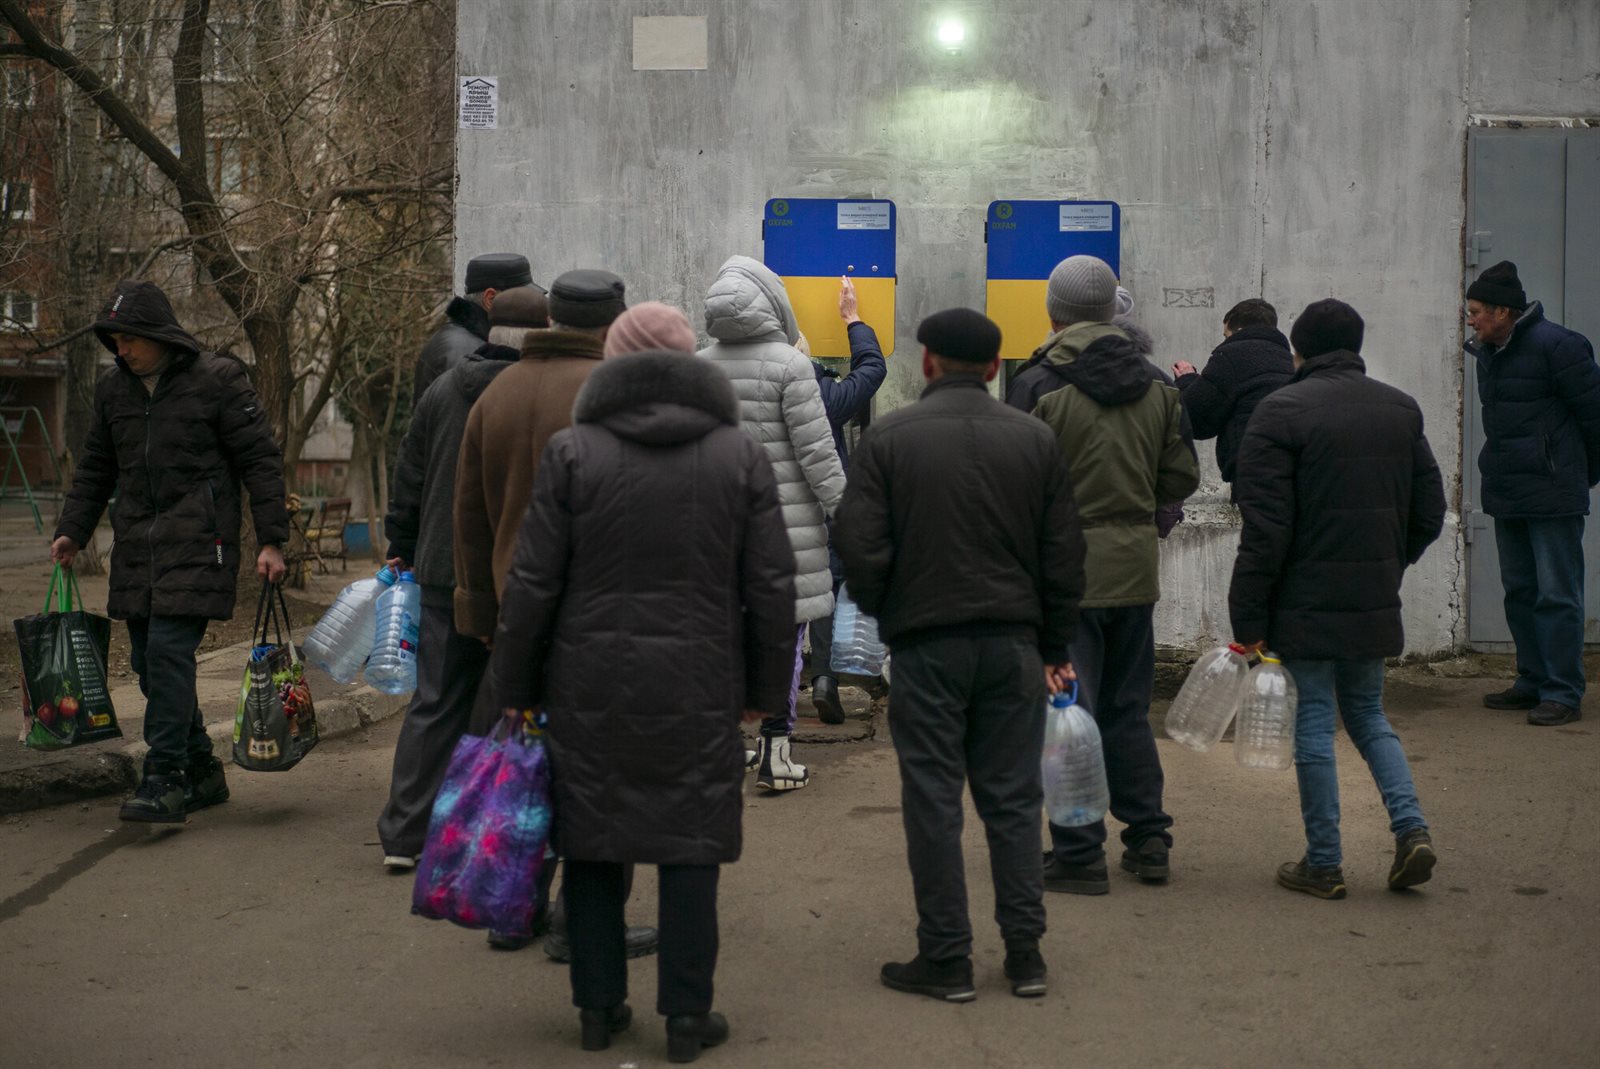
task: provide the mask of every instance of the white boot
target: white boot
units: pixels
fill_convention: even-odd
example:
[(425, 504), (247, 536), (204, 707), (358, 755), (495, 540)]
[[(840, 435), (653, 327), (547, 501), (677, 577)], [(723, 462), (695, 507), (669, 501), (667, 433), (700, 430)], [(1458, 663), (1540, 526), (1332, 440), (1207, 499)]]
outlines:
[(763, 736), (759, 743), (759, 767), (757, 786), (770, 791), (787, 791), (803, 788), (808, 782), (808, 772), (805, 766), (794, 762), (790, 755), (790, 738), (786, 736), (770, 738)]

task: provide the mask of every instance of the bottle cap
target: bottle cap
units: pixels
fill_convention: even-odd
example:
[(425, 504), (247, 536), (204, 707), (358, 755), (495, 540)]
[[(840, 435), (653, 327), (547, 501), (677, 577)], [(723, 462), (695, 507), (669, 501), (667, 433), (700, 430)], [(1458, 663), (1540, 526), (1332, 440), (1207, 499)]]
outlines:
[(386, 585), (392, 585), (396, 582), (397, 578), (393, 570), (388, 565), (384, 565), (375, 576), (380, 582)]
[(1265, 651), (1261, 651), (1259, 655), (1262, 662), (1268, 664), (1281, 665), (1281, 658), (1275, 654)]
[(401, 581), (410, 582), (415, 582), (414, 572), (408, 569), (402, 572), (400, 576)]
[(1077, 703), (1078, 685), (1077, 681), (1070, 681), (1066, 689), (1051, 696), (1050, 703), (1054, 708), (1067, 708)]

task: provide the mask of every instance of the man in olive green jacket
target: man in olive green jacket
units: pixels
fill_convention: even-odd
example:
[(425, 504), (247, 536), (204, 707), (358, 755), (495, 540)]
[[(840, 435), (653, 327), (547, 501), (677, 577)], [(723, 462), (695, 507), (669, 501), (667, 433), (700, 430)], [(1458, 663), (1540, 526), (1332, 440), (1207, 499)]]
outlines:
[[(1069, 465), (1086, 544), (1086, 588), (1077, 636), (1069, 647), (1084, 707), (1093, 715), (1101, 731), (1113, 815), (1124, 823), (1122, 868), (1146, 880), (1164, 880), (1168, 876), (1171, 820), (1162, 807), (1163, 775), (1148, 715), (1154, 676), (1153, 606), (1161, 594), (1156, 509), (1183, 501), (1198, 486), (1198, 466), (1176, 389), (1152, 378), (1138, 346), (1120, 334), (1105, 333), (1085, 345), (1074, 361), (1060, 368), (1067, 385), (1042, 396), (1033, 412), (1056, 432)], [(1103, 895), (1110, 889), (1104, 850), (1104, 821), (1078, 828), (1051, 826), (1053, 849), (1046, 859), (1046, 890)], [(1082, 304), (1115, 302), (1115, 278), (1103, 263), (1095, 261), (1064, 288)]]

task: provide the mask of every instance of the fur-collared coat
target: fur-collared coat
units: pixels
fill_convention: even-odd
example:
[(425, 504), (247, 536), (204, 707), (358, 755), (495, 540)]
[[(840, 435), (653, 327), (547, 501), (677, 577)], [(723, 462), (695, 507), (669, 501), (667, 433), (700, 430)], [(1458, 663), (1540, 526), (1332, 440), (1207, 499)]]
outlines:
[(582, 860), (699, 865), (733, 862), (740, 855), (743, 765), (740, 711), (781, 712), (787, 705), (794, 641), (794, 558), (784, 528), (772, 467), (760, 445), (739, 429), (739, 405), (730, 382), (713, 364), (684, 355), (659, 352), (607, 359), (590, 375), (574, 405), (574, 426), (553, 436), (542, 458), (506, 583), (490, 669), (494, 700), (501, 707), (542, 707), (548, 715), (558, 845), (565, 856)]

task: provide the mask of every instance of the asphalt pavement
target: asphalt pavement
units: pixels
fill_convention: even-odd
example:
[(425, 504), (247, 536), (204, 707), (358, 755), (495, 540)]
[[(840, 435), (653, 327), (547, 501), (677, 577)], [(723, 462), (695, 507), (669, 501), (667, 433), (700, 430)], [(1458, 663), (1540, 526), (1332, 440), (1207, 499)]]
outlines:
[[(965, 833), (979, 999), (958, 1007), (889, 991), (878, 984), (879, 964), (914, 953), (914, 919), (900, 824), (897, 769), (880, 719), (876, 738), (800, 749), (815, 778), (803, 792), (747, 799), (745, 859), (723, 873), (717, 1004), (734, 1028), (731, 1042), (702, 1056), (704, 1066), (1050, 1067), (1595, 1066), (1600, 1038), (1600, 918), (1593, 895), (1600, 873), (1600, 710), (1563, 729), (1535, 729), (1475, 702), (1490, 681), (1441, 678), (1409, 670), (1391, 675), (1390, 711), (1409, 752), (1441, 858), (1433, 883), (1401, 895), (1383, 889), (1393, 847), (1373, 784), (1345, 737), (1339, 741), (1349, 899), (1330, 903), (1277, 889), (1273, 869), (1302, 850), (1293, 775), (1237, 769), (1227, 744), (1204, 756), (1161, 741), (1176, 840), (1171, 881), (1151, 887), (1113, 869), (1113, 892), (1101, 898), (1048, 895), (1050, 995), (1024, 1002), (1004, 986), (981, 828), (969, 810)], [(666, 1064), (652, 958), (632, 963), (634, 1024), (606, 1053), (581, 1053), (565, 972), (535, 948), (511, 954), (488, 951), (482, 934), (409, 915), (411, 881), (382, 871), (373, 823), (384, 798), (398, 717), (324, 746), (289, 774), (230, 773), (234, 800), (170, 831), (119, 825), (112, 797), (0, 818), (0, 1064), (8, 1069), (542, 1066), (637, 1067)], [(629, 917), (647, 923), (654, 913), (655, 874), (642, 868)]]

